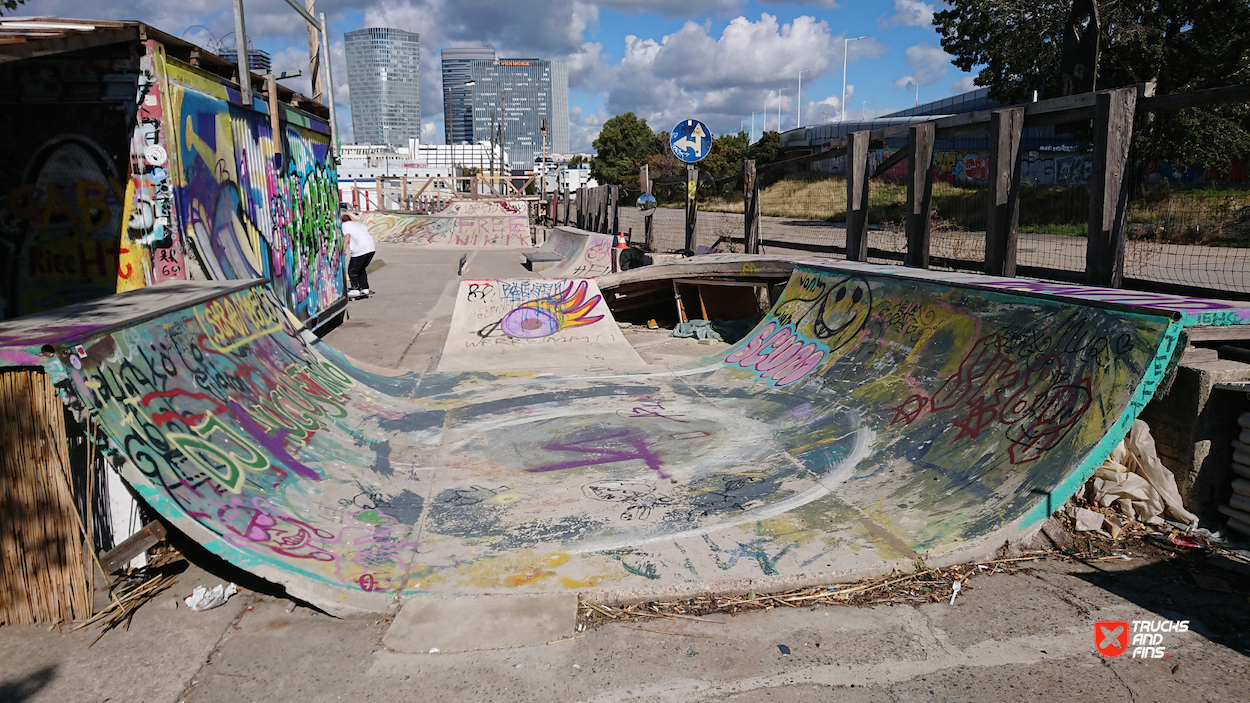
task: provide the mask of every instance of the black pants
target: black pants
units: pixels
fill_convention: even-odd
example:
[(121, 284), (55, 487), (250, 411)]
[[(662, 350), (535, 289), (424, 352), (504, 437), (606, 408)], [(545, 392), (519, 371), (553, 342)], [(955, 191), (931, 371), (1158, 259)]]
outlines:
[(367, 273), (367, 268), (374, 256), (375, 252), (369, 252), (360, 256), (355, 256), (350, 258), (348, 269), (349, 280), (351, 289), (362, 290), (369, 288)]

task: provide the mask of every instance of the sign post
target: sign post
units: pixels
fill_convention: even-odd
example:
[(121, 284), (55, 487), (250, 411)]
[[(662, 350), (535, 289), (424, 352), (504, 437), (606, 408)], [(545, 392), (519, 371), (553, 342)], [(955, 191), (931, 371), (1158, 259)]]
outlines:
[(675, 156), (687, 164), (687, 185), (685, 249), (693, 254), (696, 244), (695, 234), (697, 211), (695, 197), (698, 181), (698, 171), (694, 164), (706, 157), (710, 151), (712, 139), (710, 130), (699, 120), (688, 119), (677, 124), (671, 132), (670, 145)]

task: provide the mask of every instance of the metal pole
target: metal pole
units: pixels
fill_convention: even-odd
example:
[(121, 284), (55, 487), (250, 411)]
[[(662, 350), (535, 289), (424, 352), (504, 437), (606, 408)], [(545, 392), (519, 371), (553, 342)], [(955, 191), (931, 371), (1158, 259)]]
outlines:
[(330, 55), (328, 41), (328, 27), (325, 14), (321, 13), (319, 17), (321, 26), (321, 53), (324, 59), (322, 63), (325, 77), (323, 91), (328, 99), (322, 99), (328, 105), (331, 134), (330, 145), (330, 152), (334, 162), (338, 164), (340, 152), (338, 142), (339, 138), (337, 124), (337, 116), (332, 75)]
[(841, 118), (839, 122), (845, 122), (846, 81), (847, 67), (847, 62), (849, 47), (849, 41), (864, 39), (864, 36), (853, 38), (844, 38), (844, 57), (843, 78), (842, 95), (840, 107)]
[(698, 172), (694, 164), (689, 164), (687, 174), (687, 190), (685, 247), (692, 255), (694, 251), (696, 240), (695, 232), (696, 226), (695, 194), (697, 187)]
[(811, 69), (800, 70), (798, 77), (798, 95), (797, 100), (798, 108), (797, 127), (801, 127), (801, 89), (802, 73), (811, 71)]
[(250, 69), (248, 61), (247, 40), (245, 25), (244, 12), (242, 0), (233, 0), (233, 8), (236, 42), (236, 58), (238, 66), (239, 76), (240, 96), (243, 107), (252, 109), (252, 91), (250, 79)]
[[(311, 22), (307, 27), (307, 36), (309, 48), (309, 59), (310, 77), (314, 100), (321, 100), (324, 92), (324, 84), (320, 70), (320, 63), (321, 57), (319, 45), (319, 34), (320, 28), (316, 22)], [(312, 19), (314, 9), (315, 0), (305, 0), (306, 11), (302, 13), (306, 19)], [(294, 9), (299, 9), (297, 4)]]

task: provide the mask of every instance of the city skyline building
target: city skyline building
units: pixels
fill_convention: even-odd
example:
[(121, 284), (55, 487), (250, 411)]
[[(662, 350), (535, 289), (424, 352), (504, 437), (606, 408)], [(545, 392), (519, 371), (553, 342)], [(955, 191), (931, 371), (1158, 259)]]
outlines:
[(476, 141), (490, 140), (493, 121), (496, 130), (503, 124), (503, 147), (512, 158), (512, 167), (532, 171), (543, 150), (542, 122), (547, 121), (546, 153), (551, 154), (569, 152), (568, 91), (567, 63), (533, 58), (500, 58), (495, 60), (475, 59), (470, 64), (473, 134)]
[(354, 142), (366, 144), (388, 144), (398, 147), (407, 146), (410, 139), (419, 139), (421, 134), (419, 34), (393, 28), (373, 27), (344, 33)]
[(495, 61), (494, 49), (487, 47), (467, 47), (465, 48), (446, 48), (441, 51), (441, 70), (442, 76), (445, 143), (474, 144), (475, 140), (473, 117), (472, 86), (466, 86), (472, 79), (472, 65), (474, 60)]
[[(272, 61), (271, 56), (267, 51), (249, 47), (248, 52), (248, 66), (250, 71), (263, 75), (271, 72)], [(218, 52), (219, 57), (228, 62), (236, 64), (238, 63), (236, 48), (221, 48)]]

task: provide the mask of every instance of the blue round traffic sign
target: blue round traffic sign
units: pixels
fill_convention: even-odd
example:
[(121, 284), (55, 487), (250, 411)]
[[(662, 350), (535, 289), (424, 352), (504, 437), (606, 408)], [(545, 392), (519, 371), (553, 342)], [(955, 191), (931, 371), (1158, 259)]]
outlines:
[(677, 124), (671, 132), (670, 145), (675, 156), (682, 161), (688, 163), (695, 163), (706, 157), (710, 151), (712, 143), (712, 135), (707, 126), (698, 120), (688, 119)]

